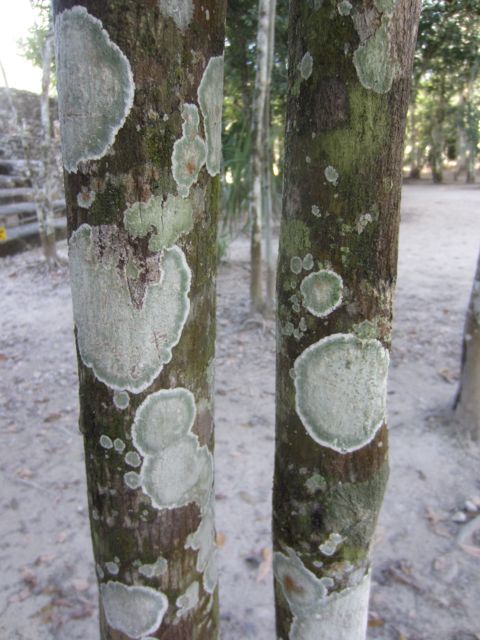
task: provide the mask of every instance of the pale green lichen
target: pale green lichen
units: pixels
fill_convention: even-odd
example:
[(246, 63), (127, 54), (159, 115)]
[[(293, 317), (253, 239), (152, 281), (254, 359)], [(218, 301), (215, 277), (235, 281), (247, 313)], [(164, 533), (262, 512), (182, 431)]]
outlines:
[(312, 205), (311, 210), (312, 214), (316, 217), (321, 217), (321, 213), (320, 208), (316, 205)]
[(334, 186), (338, 186), (337, 185), (339, 177), (338, 171), (332, 166), (330, 165), (325, 168), (324, 173), (325, 177), (329, 183), (333, 184)]
[(345, 539), (344, 537), (337, 533), (333, 531), (329, 536), (323, 543), (319, 545), (319, 549), (321, 553), (327, 556), (333, 556), (341, 544)]
[(141, 459), (137, 452), (133, 451), (129, 451), (125, 456), (125, 460), (126, 464), (135, 468), (140, 466), (141, 464)]
[(56, 60), (56, 72), (59, 101), (59, 112), (61, 128), (63, 165), (68, 172), (76, 172), (80, 162), (102, 158), (114, 141), (133, 105), (134, 83), (129, 61), (117, 45), (113, 43), (99, 20), (87, 12), (84, 7), (75, 6), (60, 13), (55, 20)]
[(120, 410), (125, 410), (129, 405), (130, 400), (129, 395), (126, 391), (115, 391), (113, 397), (113, 402), (116, 408)]
[(182, 126), (182, 137), (174, 143), (172, 157), (172, 173), (177, 185), (178, 193), (185, 198), (188, 196), (190, 188), (197, 180), (199, 172), (205, 163), (207, 155), (206, 145), (202, 138), (198, 135), (199, 119), (198, 108), (193, 104), (184, 104), (182, 111), (182, 115), (184, 122)]
[(140, 574), (149, 579), (160, 577), (165, 574), (168, 568), (168, 563), (166, 559), (161, 556), (154, 563), (150, 564), (144, 564), (139, 566), (138, 570)]
[(216, 546), (215, 541), (215, 529), (214, 520), (213, 501), (211, 498), (204, 511), (202, 520), (198, 528), (194, 533), (189, 535), (186, 540), (185, 549), (192, 549), (198, 551), (196, 563), (196, 568), (198, 572), (203, 574), (203, 583), (205, 591), (212, 594), (215, 589), (218, 579), (215, 555)]
[(127, 486), (131, 489), (135, 490), (139, 488), (141, 485), (141, 478), (139, 474), (135, 472), (131, 471), (124, 474), (124, 481)]
[(165, 16), (173, 19), (178, 29), (185, 31), (189, 25), (193, 17), (194, 7), (193, 0), (159, 0), (159, 6), (161, 13)]
[(152, 251), (160, 251), (167, 247), (171, 247), (182, 235), (191, 231), (193, 224), (192, 204), (190, 200), (168, 194), (166, 201), (160, 196), (153, 196), (146, 202), (136, 202), (124, 212), (124, 225), (129, 234), (135, 238), (150, 235), (148, 247)]
[(291, 258), (290, 263), (290, 268), (292, 272), (296, 274), (300, 274), (303, 268), (303, 263), (302, 259), (298, 256), (295, 256)]
[(105, 567), (109, 574), (116, 576), (119, 572), (119, 567), (117, 563), (113, 561), (111, 562), (107, 562), (105, 563)]
[(311, 476), (305, 483), (306, 488), (309, 493), (313, 494), (317, 491), (324, 491), (327, 487), (327, 483), (324, 477), (317, 473)]
[(164, 594), (149, 587), (137, 586), (128, 586), (118, 582), (110, 581), (100, 585), (101, 602), (108, 624), (113, 628), (136, 640), (155, 632), (160, 626), (168, 607), (168, 599)]
[(92, 191), (85, 187), (84, 186), (77, 195), (77, 203), (80, 208), (89, 209), (93, 203), (96, 195), (95, 191)]
[(181, 617), (187, 614), (190, 610), (195, 608), (197, 606), (199, 599), (199, 583), (196, 581), (190, 585), (182, 595), (178, 597), (176, 601), (176, 605), (178, 608), (177, 617)]
[(114, 444), (115, 451), (121, 454), (124, 450), (126, 446), (124, 442), (124, 441), (119, 438), (115, 438), (113, 445)]
[(357, 50), (354, 53), (353, 60), (359, 80), (364, 87), (381, 94), (386, 93), (391, 89), (396, 70), (394, 62), (391, 60), (390, 43), (390, 39), (387, 22), (382, 22), (381, 26), (366, 41), (361, 43)]
[(308, 80), (312, 73), (313, 69), (313, 58), (311, 54), (307, 51), (302, 58), (299, 67), (301, 76), (304, 80)]
[(303, 303), (305, 307), (309, 312), (318, 317), (326, 317), (339, 307), (342, 301), (343, 293), (343, 282), (341, 277), (333, 271), (324, 269), (310, 274), (303, 279), (300, 288), (301, 293), (303, 297)]
[(314, 262), (313, 257), (311, 254), (307, 254), (303, 259), (303, 269), (308, 271), (312, 269), (314, 265)]
[(393, 13), (394, 8), (396, 3), (396, 0), (374, 0), (374, 4), (375, 6), (378, 10), (379, 11), (383, 13), (389, 14)]
[(296, 411), (309, 435), (318, 443), (341, 453), (351, 452), (361, 448), (370, 442), (384, 422), (386, 402), (386, 387), (389, 359), (388, 352), (378, 340), (362, 340), (351, 334), (334, 334), (308, 347), (295, 361)]
[(359, 217), (355, 226), (358, 233), (359, 234), (361, 234), (367, 225), (373, 221), (373, 219), (372, 214), (368, 213), (364, 214), (363, 214)]
[(212, 456), (207, 446), (200, 446), (197, 437), (191, 431), (195, 417), (195, 404), (193, 396), (187, 389), (177, 388), (172, 390), (164, 390), (151, 394), (138, 408), (132, 430), (132, 438), (135, 446), (144, 457), (140, 474), (142, 490), (150, 497), (154, 506), (159, 509), (171, 509), (195, 502), (202, 508), (207, 504), (212, 490), (213, 474), (213, 463)]
[(106, 449), (110, 449), (114, 446), (112, 441), (110, 437), (104, 434), (103, 433), (100, 437), (99, 442), (102, 447)]
[(120, 230), (113, 226), (92, 227), (84, 224), (72, 234), (70, 241), (70, 270), (72, 286), (73, 308), (79, 352), (84, 365), (92, 369), (96, 377), (113, 389), (138, 393), (148, 387), (171, 359), (173, 347), (178, 343), (189, 312), (188, 292), (190, 288), (191, 274), (183, 252), (175, 246), (152, 258), (143, 269), (143, 279), (131, 280), (119, 265), (130, 262), (126, 254), (128, 247)]
[(345, 16), (347, 16), (351, 13), (352, 9), (352, 4), (347, 0), (342, 0), (337, 6), (338, 11), (340, 15)]
[(208, 173), (212, 176), (219, 174), (221, 163), (221, 145), (223, 94), (224, 64), (224, 60), (223, 56), (215, 56), (210, 59), (202, 77), (198, 90), (198, 101), (203, 115), (207, 150), (206, 165)]

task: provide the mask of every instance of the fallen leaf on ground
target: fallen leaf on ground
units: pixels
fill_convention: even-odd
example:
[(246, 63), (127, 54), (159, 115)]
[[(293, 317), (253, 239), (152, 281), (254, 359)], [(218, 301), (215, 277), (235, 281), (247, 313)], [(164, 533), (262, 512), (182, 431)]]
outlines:
[(216, 537), (216, 541), (217, 547), (222, 548), (224, 547), (226, 540), (226, 535), (222, 532), (217, 532)]
[(4, 354), (0, 353), (0, 362), (3, 361), (5, 361), (9, 359), (9, 356), (8, 356)]
[(72, 584), (74, 588), (77, 593), (81, 593), (87, 591), (90, 585), (88, 581), (83, 579), (77, 579), (73, 580)]
[(249, 504), (254, 504), (255, 501), (253, 497), (247, 492), (242, 490), (242, 491), (239, 492), (239, 495), (243, 501)]
[(51, 423), (58, 420), (62, 417), (62, 414), (60, 413), (51, 413), (53, 414), (49, 414), (44, 420), (45, 423)]
[(271, 547), (267, 547), (262, 550), (262, 555), (263, 559), (259, 566), (256, 578), (256, 583), (263, 581), (269, 573), (271, 569), (272, 565), (272, 561), (273, 555)]
[(464, 551), (470, 555), (474, 557), (480, 558), (480, 548), (475, 546), (463, 544), (459, 544), (459, 547)]
[(368, 627), (379, 627), (384, 626), (385, 622), (380, 616), (379, 614), (374, 611), (370, 610), (369, 613), (368, 623)]
[(453, 384), (458, 378), (457, 374), (451, 371), (446, 367), (439, 370), (438, 373), (442, 379), (451, 384)]
[(33, 477), (33, 473), (30, 469), (26, 468), (22, 468), (17, 471), (17, 475), (21, 478), (25, 480), (27, 479), (31, 479)]

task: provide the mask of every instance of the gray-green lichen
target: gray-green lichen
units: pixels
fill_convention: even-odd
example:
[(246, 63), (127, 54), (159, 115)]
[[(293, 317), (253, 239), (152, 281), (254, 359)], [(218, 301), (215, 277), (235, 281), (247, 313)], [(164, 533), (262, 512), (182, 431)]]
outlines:
[(309, 435), (318, 443), (341, 453), (351, 452), (361, 448), (372, 440), (385, 419), (386, 401), (386, 387), (389, 359), (388, 352), (378, 340), (362, 340), (351, 334), (342, 334), (338, 333), (324, 338), (307, 348), (295, 361), (296, 411)]
[(343, 282), (341, 277), (336, 273), (330, 270), (323, 269), (319, 271), (311, 273), (303, 279), (300, 288), (301, 293), (303, 297), (303, 303), (305, 307), (309, 312), (318, 317), (326, 317), (339, 307), (342, 301), (343, 291)]
[(154, 563), (150, 564), (144, 564), (139, 566), (138, 570), (140, 574), (149, 579), (160, 577), (166, 573), (168, 567), (168, 563), (166, 559), (161, 556)]
[(188, 536), (184, 549), (192, 549), (198, 551), (196, 563), (196, 568), (198, 572), (203, 574), (203, 583), (205, 591), (209, 593), (213, 593), (215, 589), (218, 579), (215, 555), (216, 546), (215, 539), (215, 531), (213, 501), (211, 498), (204, 511), (201, 522), (197, 530)]
[(137, 452), (133, 451), (129, 451), (125, 456), (125, 460), (126, 464), (135, 468), (140, 466), (141, 464), (141, 459)]
[(308, 271), (312, 269), (314, 265), (314, 263), (313, 256), (310, 254), (306, 254), (304, 258), (303, 259), (303, 269)]
[(219, 174), (221, 163), (221, 145), (223, 94), (224, 64), (224, 60), (223, 56), (217, 56), (210, 59), (202, 77), (198, 90), (198, 100), (203, 116), (207, 150), (206, 165), (208, 173), (213, 176)]
[(85, 209), (89, 209), (93, 203), (96, 195), (95, 191), (92, 191), (85, 187), (77, 194), (77, 202), (78, 206)]
[(182, 388), (163, 390), (149, 395), (137, 410), (132, 430), (132, 438), (135, 446), (144, 457), (140, 475), (142, 489), (150, 498), (157, 509), (172, 509), (195, 502), (202, 508), (207, 504), (212, 490), (213, 476), (213, 463), (212, 456), (207, 446), (200, 446), (197, 436), (191, 432), (196, 413), (194, 397), (189, 390)]
[(84, 7), (75, 6), (58, 14), (55, 23), (57, 84), (59, 97), (59, 109), (61, 128), (63, 164), (68, 172), (77, 172), (79, 162), (102, 158), (113, 143), (116, 135), (123, 125), (133, 104), (134, 92), (134, 83), (129, 61), (117, 45), (113, 43), (99, 20), (89, 14)]
[(120, 410), (125, 410), (129, 405), (130, 400), (129, 395), (126, 391), (115, 391), (113, 397), (113, 402), (116, 408)]
[(350, 14), (352, 10), (352, 4), (347, 0), (342, 0), (337, 6), (338, 11), (340, 15), (345, 16), (346, 16)]
[(168, 599), (164, 594), (149, 587), (137, 586), (128, 586), (118, 582), (110, 581), (100, 585), (101, 602), (108, 624), (114, 629), (120, 631), (129, 637), (135, 639), (139, 639), (150, 633), (154, 633), (160, 626), (168, 607)]
[(175, 246), (147, 259), (147, 264), (133, 264), (129, 246), (118, 227), (105, 225), (96, 227), (83, 225), (72, 234), (69, 247), (74, 319), (77, 330), (77, 341), (82, 362), (93, 370), (96, 377), (113, 389), (138, 393), (149, 386), (172, 357), (172, 349), (179, 341), (189, 310), (189, 293), (191, 274), (183, 252)]
[(198, 108), (193, 104), (185, 104), (183, 105), (182, 116), (184, 121), (182, 127), (182, 137), (174, 142), (172, 157), (172, 173), (177, 185), (178, 193), (185, 198), (188, 196), (190, 188), (197, 180), (200, 171), (206, 160), (207, 154), (207, 150), (204, 140), (198, 135), (199, 119)]
[(186, 590), (182, 595), (178, 597), (176, 601), (177, 611), (177, 617), (181, 617), (187, 614), (189, 611), (197, 606), (199, 599), (199, 583), (195, 580)]
[(359, 80), (364, 87), (381, 94), (386, 93), (391, 89), (396, 69), (395, 64), (391, 59), (390, 40), (387, 21), (383, 21), (373, 35), (359, 45), (358, 49), (354, 52), (353, 59)]
[(334, 532), (329, 535), (329, 537), (323, 543), (319, 545), (319, 549), (323, 555), (330, 556), (334, 555), (338, 548), (345, 539), (345, 538), (338, 533)]
[(313, 69), (313, 58), (311, 54), (307, 51), (302, 58), (299, 67), (302, 78), (306, 80), (311, 76)]
[(159, 6), (161, 13), (165, 16), (173, 19), (177, 27), (182, 31), (186, 30), (192, 20), (194, 8), (193, 0), (159, 0)]
[(292, 624), (289, 633), (289, 640), (316, 640), (320, 638), (340, 640), (364, 640), (367, 626), (370, 574), (359, 575), (355, 585), (338, 592), (329, 592), (336, 582), (330, 577), (318, 578), (306, 568), (299, 556), (292, 549), (287, 548), (285, 553), (276, 552), (273, 559), (274, 575), (288, 603), (293, 616)]
[(122, 454), (126, 446), (124, 442), (124, 441), (119, 438), (116, 438), (113, 443), (114, 444), (114, 448), (116, 452)]
[(374, 0), (374, 4), (375, 6), (380, 12), (388, 14), (392, 14), (395, 6), (396, 0)]
[(318, 206), (316, 205), (312, 205), (311, 210), (312, 214), (316, 217), (321, 217), (321, 212)]
[(300, 274), (303, 268), (303, 261), (299, 256), (295, 256), (291, 258), (290, 263), (290, 268), (292, 272), (296, 274)]
[(141, 479), (140, 475), (136, 472), (130, 471), (124, 474), (124, 481), (125, 483), (129, 488), (134, 490), (138, 489), (141, 485)]
[(152, 251), (159, 251), (171, 246), (184, 234), (190, 231), (193, 226), (193, 217), (191, 200), (169, 194), (165, 200), (160, 196), (153, 196), (146, 202), (136, 202), (124, 212), (124, 225), (129, 234), (135, 238), (150, 235), (148, 247)]
[(110, 437), (104, 434), (103, 433), (100, 437), (99, 442), (102, 447), (106, 449), (110, 449), (113, 448), (113, 443)]
[(325, 177), (329, 183), (334, 184), (332, 185), (337, 186), (339, 175), (337, 171), (333, 166), (330, 165), (325, 168), (324, 173)]

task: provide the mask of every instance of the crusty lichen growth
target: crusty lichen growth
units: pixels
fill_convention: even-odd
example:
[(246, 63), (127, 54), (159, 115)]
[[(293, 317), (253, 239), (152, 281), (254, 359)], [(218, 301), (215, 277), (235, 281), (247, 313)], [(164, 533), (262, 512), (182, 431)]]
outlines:
[(92, 369), (97, 379), (116, 390), (138, 393), (149, 386), (172, 357), (172, 349), (179, 341), (189, 310), (190, 271), (183, 252), (175, 246), (142, 261), (137, 260), (118, 227), (105, 225), (97, 227), (83, 225), (72, 234), (69, 247), (74, 319), (77, 330), (78, 349), (83, 363)]
[(343, 282), (341, 277), (333, 271), (324, 269), (310, 274), (303, 279), (300, 288), (301, 293), (303, 297), (303, 303), (306, 309), (315, 316), (320, 317), (326, 317), (339, 307), (342, 301), (343, 291)]
[(357, 50), (354, 53), (353, 60), (359, 80), (364, 87), (381, 94), (386, 93), (391, 89), (396, 70), (395, 64), (391, 58), (391, 51), (390, 38), (388, 26), (388, 20), (384, 20), (378, 29), (366, 41), (361, 43)]
[(181, 31), (185, 31), (190, 24), (193, 16), (194, 6), (193, 0), (159, 0), (159, 8), (163, 15), (173, 19), (176, 25)]
[(99, 20), (88, 13), (84, 7), (76, 6), (62, 12), (55, 20), (57, 82), (59, 97), (59, 109), (61, 129), (63, 164), (67, 171), (76, 172), (80, 162), (102, 158), (113, 143), (118, 132), (124, 124), (133, 104), (134, 92), (134, 83), (129, 61), (117, 45), (113, 43)]
[(146, 635), (155, 632), (159, 627), (168, 608), (168, 599), (164, 594), (149, 587), (137, 586), (126, 586), (119, 582), (110, 581), (100, 585), (101, 604), (106, 618), (111, 627), (123, 633), (130, 638), (141, 639)]
[(301, 76), (304, 80), (308, 80), (312, 74), (313, 68), (313, 58), (311, 54), (307, 51), (304, 55), (300, 63), (300, 72)]
[(184, 122), (182, 126), (182, 137), (175, 142), (172, 155), (172, 173), (177, 185), (178, 193), (185, 198), (189, 195), (190, 187), (197, 181), (199, 173), (207, 158), (207, 150), (204, 140), (198, 135), (199, 121), (199, 117), (198, 108), (193, 104), (184, 104), (182, 114)]
[(363, 447), (372, 440), (385, 419), (386, 396), (386, 387), (389, 358), (387, 350), (376, 340), (362, 340), (351, 334), (333, 334), (308, 347), (295, 361), (296, 411), (309, 435), (318, 443), (341, 453), (351, 452)]
[(223, 56), (217, 56), (210, 59), (204, 73), (200, 84), (198, 88), (198, 101), (203, 115), (207, 150), (206, 164), (207, 170), (212, 177), (219, 173), (221, 164), (221, 145), (223, 94), (224, 62)]

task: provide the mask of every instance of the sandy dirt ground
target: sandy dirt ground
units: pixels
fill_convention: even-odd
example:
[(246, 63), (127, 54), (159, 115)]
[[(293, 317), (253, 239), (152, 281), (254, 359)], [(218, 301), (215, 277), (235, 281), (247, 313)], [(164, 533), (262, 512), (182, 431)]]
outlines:
[[(413, 184), (404, 187), (394, 338), (389, 387), (389, 415), (391, 431), (391, 477), (373, 549), (374, 565), (368, 638), (386, 640), (480, 640), (480, 456), (478, 448), (463, 443), (449, 411), (458, 379), (463, 322), (473, 278), (480, 235), (480, 188)], [(7, 640), (97, 640), (97, 592), (90, 545), (81, 437), (77, 429), (77, 380), (67, 268), (47, 275), (39, 250), (0, 260), (1, 301), (0, 306), (0, 638)], [(221, 264), (218, 283), (218, 333), (216, 399), (216, 499), (219, 551), (222, 636), (223, 640), (275, 640), (270, 552), (270, 502), (274, 439), (274, 323), (248, 321), (248, 241), (239, 238), (230, 247), (228, 261)]]

